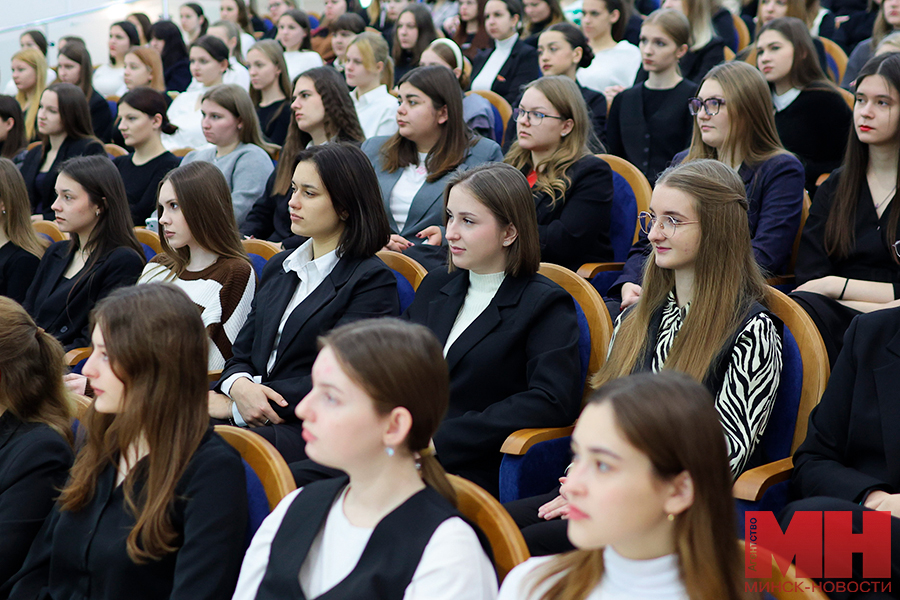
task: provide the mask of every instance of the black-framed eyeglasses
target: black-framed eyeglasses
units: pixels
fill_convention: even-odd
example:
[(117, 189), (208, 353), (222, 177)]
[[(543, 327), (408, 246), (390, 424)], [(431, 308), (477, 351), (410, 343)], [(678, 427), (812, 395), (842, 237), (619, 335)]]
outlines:
[(664, 237), (669, 238), (675, 234), (677, 226), (681, 225), (696, 224), (700, 221), (680, 221), (669, 215), (665, 215), (658, 217), (648, 212), (644, 211), (639, 214), (639, 221), (641, 229), (645, 234), (649, 234), (654, 226), (658, 225)]
[(538, 111), (529, 111), (519, 108), (515, 108), (513, 111), (513, 118), (518, 122), (524, 121), (526, 117), (532, 125), (540, 125), (544, 118), (549, 118), (561, 120), (567, 120), (560, 116), (549, 115)]
[(697, 97), (693, 97), (688, 99), (688, 108), (691, 115), (696, 116), (700, 111), (702, 107), (708, 116), (712, 117), (719, 113), (721, 107), (727, 103), (724, 98), (710, 98), (704, 99)]
[(893, 249), (896, 255), (900, 258), (900, 239), (892, 244)]

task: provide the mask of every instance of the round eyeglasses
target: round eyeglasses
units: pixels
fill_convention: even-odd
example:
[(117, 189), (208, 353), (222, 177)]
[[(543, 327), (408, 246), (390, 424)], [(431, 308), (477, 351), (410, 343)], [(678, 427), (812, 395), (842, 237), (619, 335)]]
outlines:
[(701, 108), (705, 111), (707, 115), (711, 117), (717, 115), (719, 112), (721, 107), (726, 103), (725, 99), (719, 98), (712, 98), (702, 99), (698, 97), (693, 97), (688, 99), (688, 108), (691, 115), (695, 116), (700, 113)]
[(514, 119), (518, 122), (524, 121), (527, 118), (530, 123), (536, 126), (540, 125), (544, 118), (549, 118), (561, 120), (567, 120), (560, 116), (556, 116), (550, 115), (536, 111), (529, 111), (519, 108), (514, 108), (512, 114)]
[(682, 225), (696, 224), (700, 221), (679, 221), (669, 215), (664, 215), (661, 217), (657, 217), (647, 212), (640, 212), (639, 217), (640, 229), (646, 234), (650, 233), (654, 226), (658, 225), (664, 237), (669, 238), (675, 234), (677, 226)]

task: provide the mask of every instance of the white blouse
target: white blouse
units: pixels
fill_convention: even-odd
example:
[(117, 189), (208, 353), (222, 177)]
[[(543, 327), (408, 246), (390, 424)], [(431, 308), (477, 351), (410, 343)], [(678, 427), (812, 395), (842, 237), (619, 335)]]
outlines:
[(313, 51), (306, 50), (304, 51), (295, 51), (285, 52), (284, 56), (288, 70), (290, 80), (293, 81), (299, 75), (305, 71), (314, 68), (323, 66), (324, 62), (319, 54)]
[(398, 105), (397, 97), (391, 95), (385, 85), (381, 85), (358, 98), (358, 87), (349, 93), (354, 104), (360, 124), (367, 139), (375, 136), (392, 135), (398, 131), (396, 116)]
[(612, 48), (596, 53), (594, 59), (588, 67), (578, 69), (576, 76), (577, 81), (583, 86), (594, 90), (603, 93), (606, 87), (618, 85), (628, 88), (633, 86), (636, 75), (641, 65), (641, 58), (640, 49), (623, 39)]
[(499, 41), (495, 41), (495, 46), (480, 72), (471, 84), (471, 90), (490, 90), (500, 71), (508, 60), (511, 53), (512, 49), (519, 37), (518, 32), (505, 40)]
[(100, 95), (105, 97), (109, 96), (116, 95), (124, 85), (124, 67), (118, 68), (114, 68), (107, 63), (99, 65), (94, 71), (93, 76), (93, 87)]
[(169, 121), (179, 128), (174, 134), (164, 134), (160, 137), (165, 148), (170, 151), (181, 148), (203, 148), (209, 145), (202, 131), (202, 116), (199, 104), (199, 100), (208, 88), (202, 88), (198, 90), (189, 90), (181, 93), (174, 99), (167, 112)]

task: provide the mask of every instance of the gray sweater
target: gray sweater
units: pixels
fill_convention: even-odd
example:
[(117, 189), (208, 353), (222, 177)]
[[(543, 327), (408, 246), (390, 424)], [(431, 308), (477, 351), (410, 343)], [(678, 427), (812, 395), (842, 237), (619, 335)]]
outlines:
[(256, 145), (240, 143), (232, 152), (220, 158), (216, 157), (217, 148), (213, 147), (192, 151), (185, 156), (181, 164), (183, 165), (196, 161), (205, 161), (214, 164), (223, 174), (231, 190), (233, 207), (238, 226), (242, 224), (254, 203), (264, 194), (267, 180), (274, 168), (272, 160), (264, 150)]

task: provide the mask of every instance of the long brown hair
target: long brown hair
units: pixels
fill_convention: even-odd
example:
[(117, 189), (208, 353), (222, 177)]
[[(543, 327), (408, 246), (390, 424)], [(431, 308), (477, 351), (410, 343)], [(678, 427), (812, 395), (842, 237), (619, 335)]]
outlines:
[(493, 47), (493, 42), (486, 30), (484, 14), (485, 10), (486, 0), (477, 0), (477, 15), (475, 20), (477, 24), (477, 30), (472, 39), (470, 45), (464, 48), (467, 44), (468, 35), (467, 28), (467, 22), (463, 22), (460, 18), (460, 24), (455, 34), (452, 39), (459, 45), (463, 52), (471, 61), (480, 50)]
[(809, 88), (829, 90), (839, 94), (838, 88), (830, 82), (822, 69), (808, 28), (804, 22), (794, 17), (783, 17), (772, 20), (760, 29), (759, 35), (770, 30), (779, 33), (793, 47), (793, 59), (790, 71), (790, 79), (793, 87), (802, 90)]
[(21, 107), (14, 97), (5, 95), (0, 95), (0, 120), (5, 121), (13, 119), (14, 123), (11, 129), (8, 131), (6, 139), (2, 143), (2, 152), (0, 152), (0, 156), (11, 159), (17, 156), (27, 145), (26, 130), (24, 120), (24, 116)]
[[(11, 60), (19, 60), (30, 66), (35, 72), (35, 85), (29, 99), (28, 93), (17, 89), (16, 98), (25, 113), (25, 127), (27, 140), (32, 140), (37, 137), (36, 122), (38, 108), (42, 94), (46, 87), (46, 82), (48, 65), (45, 56), (39, 50), (32, 48), (24, 48), (13, 55)], [(24, 108), (27, 101), (28, 107)]]
[(396, 407), (405, 407), (412, 415), (412, 424), (405, 442), (408, 451), (419, 456), (420, 473), (424, 482), (436, 490), (455, 506), (456, 495), (443, 469), (433, 453), (427, 451), (430, 442), (445, 414), (449, 403), (449, 374), (440, 343), (428, 328), (392, 318), (362, 320), (338, 327), (318, 341), (321, 348), (330, 347), (345, 374), (364, 390), (372, 400), (376, 413), (387, 416)]
[[(701, 235), (694, 268), (694, 295), (690, 309), (675, 339), (663, 368), (683, 372), (702, 382), (714, 366), (716, 358), (741, 323), (747, 311), (754, 302), (764, 302), (767, 295), (767, 286), (753, 255), (747, 220), (748, 206), (744, 184), (735, 171), (718, 161), (697, 159), (666, 170), (659, 177), (656, 186), (672, 188), (692, 197), (698, 216)], [(631, 373), (649, 343), (648, 330), (652, 315), (666, 303), (667, 297), (675, 288), (674, 270), (658, 267), (652, 254), (644, 265), (644, 284), (640, 302), (620, 324), (609, 358), (591, 382), (594, 387)]]
[[(463, 120), (462, 97), (458, 81), (452, 71), (443, 66), (426, 66), (415, 68), (402, 77), (397, 88), (405, 82), (417, 88), (431, 100), (433, 108), (438, 111), (445, 107), (447, 111), (447, 121), (437, 126), (441, 129), (441, 135), (437, 143), (429, 152), (425, 162), (428, 174), (425, 180), (431, 184), (458, 167), (466, 158), (468, 150), (478, 141)], [(397, 132), (385, 142), (381, 150), (383, 169), (390, 174), (409, 165), (418, 164), (418, 152), (416, 143)]]
[(566, 22), (566, 20), (561, 6), (559, 0), (540, 0), (548, 5), (550, 12), (550, 16), (544, 29), (537, 30), (535, 27), (540, 23), (532, 22), (526, 15), (523, 21), (525, 35), (533, 35), (541, 32), (553, 25)]
[[(88, 101), (81, 89), (73, 84), (63, 83), (54, 83), (45, 89), (43, 93), (50, 92), (57, 94), (58, 102), (59, 116), (67, 138), (72, 140), (87, 139), (99, 140), (94, 136)], [(46, 155), (50, 148), (50, 141), (48, 135), (41, 134), (42, 146), (42, 156)]]
[[(840, 176), (834, 195), (834, 199), (826, 221), (824, 241), (825, 248), (829, 255), (841, 258), (847, 257), (856, 243), (854, 227), (861, 186), (866, 184), (867, 171), (869, 164), (869, 145), (861, 142), (855, 132), (850, 133)], [(875, 57), (868, 61), (860, 71), (856, 81), (857, 86), (868, 76), (881, 75), (895, 92), (900, 92), (900, 56), (896, 53), (887, 53)], [(888, 208), (889, 214), (886, 232), (895, 232), (900, 221), (900, 203), (895, 195)], [(900, 168), (898, 174), (895, 190), (900, 188)], [(886, 238), (885, 242), (889, 247), (895, 240)], [(895, 262), (899, 262), (894, 252), (889, 252)], [(898, 139), (898, 131), (893, 133), (896, 144)]]
[(577, 161), (590, 153), (588, 146), (593, 130), (585, 102), (576, 82), (564, 75), (540, 77), (528, 85), (525, 90), (534, 89), (542, 93), (565, 120), (572, 120), (573, 126), (569, 134), (561, 137), (558, 146), (545, 161), (537, 165), (533, 164), (531, 151), (521, 147), (516, 139), (503, 161), (521, 170), (535, 170), (539, 176), (533, 190), (549, 194), (551, 198), (551, 206), (563, 200), (571, 181), (567, 175), (568, 168)]
[(179, 536), (172, 521), (171, 510), (176, 488), (209, 425), (206, 362), (200, 358), (208, 355), (208, 343), (200, 312), (184, 292), (173, 284), (150, 284), (118, 289), (97, 304), (91, 315), (91, 328), (100, 327), (113, 373), (124, 385), (121, 412), (113, 415), (100, 413), (91, 406), (82, 422), (87, 432), (86, 441), (72, 468), (71, 477), (60, 498), (60, 510), (79, 511), (92, 501), (101, 475), (107, 468), (116, 468), (120, 458), (145, 439), (149, 448), (146, 463), (128, 471), (123, 484), (126, 508), (134, 515), (136, 523), (127, 536), (126, 546), (129, 557), (137, 564), (159, 559), (176, 550)]
[[(735, 534), (736, 526), (731, 489), (732, 481), (726, 444), (714, 402), (705, 388), (685, 375), (676, 373), (641, 373), (613, 380), (591, 394), (588, 403), (595, 406), (606, 404), (612, 408), (618, 430), (629, 443), (649, 459), (655, 477), (665, 483), (686, 472), (691, 478), (694, 500), (688, 508), (674, 517), (673, 535), (682, 581), (691, 600), (736, 600), (755, 597), (744, 591), (743, 562)], [(603, 549), (583, 549), (559, 556), (535, 571), (531, 579), (533, 589), (553, 581), (540, 600), (585, 600), (602, 580), (604, 572)]]
[(0, 227), (11, 243), (40, 258), (44, 255), (44, 247), (32, 227), (30, 218), (31, 208), (26, 186), (23, 177), (12, 161), (6, 158), (0, 158), (0, 201), (3, 205), (3, 212), (0, 216)]
[(740, 149), (744, 164), (755, 165), (787, 151), (783, 148), (775, 125), (771, 94), (768, 84), (757, 68), (741, 61), (734, 61), (717, 65), (704, 77), (703, 82), (714, 80), (722, 87), (730, 123), (722, 148), (716, 149), (703, 142), (698, 121), (694, 119), (691, 145), (685, 161), (701, 158), (723, 159), (734, 155), (736, 149)]
[[(394, 30), (392, 56), (394, 64), (399, 64), (404, 53), (407, 52), (411, 55), (409, 65), (418, 66), (422, 53), (439, 35), (436, 29), (429, 9), (421, 4), (410, 4), (399, 13)], [(407, 12), (412, 14), (417, 28), (417, 38), (414, 47), (409, 51), (404, 50), (401, 46), (398, 35), (400, 17)]]
[(143, 47), (132, 47), (126, 55), (132, 54), (151, 71), (151, 82), (146, 86), (165, 94), (166, 88), (164, 76), (164, 69), (161, 57), (156, 51), (151, 48)]
[[(268, 123), (260, 123), (261, 127), (265, 128), (272, 122), (276, 121), (285, 110), (290, 110), (289, 106), (292, 93), (291, 84), (281, 44), (274, 40), (261, 40), (252, 46), (247, 52), (249, 65), (249, 50), (256, 50), (265, 56), (279, 70), (278, 81), (278, 88), (284, 94), (285, 98), (273, 115)], [(262, 92), (251, 86), (249, 92), (251, 100), (255, 107), (259, 107), (262, 100)]]
[(73, 439), (71, 427), (73, 412), (63, 380), (67, 370), (63, 347), (54, 337), (40, 328), (22, 307), (12, 299), (0, 295), (0, 347), (4, 348), (0, 355), (0, 408), (7, 410), (21, 421), (43, 423), (50, 427), (71, 443)]
[[(884, 13), (885, 9), (884, 3), (882, 2), (879, 7), (875, 21), (872, 30), (872, 34), (870, 44), (872, 51), (876, 49), (883, 38), (896, 29), (889, 23), (887, 21)], [(870, 2), (869, 10), (871, 10), (872, 3)]]
[[(169, 172), (160, 183), (160, 189), (165, 182), (171, 183), (188, 228), (197, 244), (220, 257), (241, 259), (249, 263), (250, 259), (243, 247), (232, 207), (231, 191), (221, 171), (211, 163), (203, 161), (195, 161), (179, 167)], [(172, 248), (164, 235), (160, 235), (160, 243), (164, 252), (159, 262), (170, 269), (176, 278), (183, 274), (190, 260), (190, 249), (186, 246), (178, 249)], [(164, 208), (158, 204), (157, 211), (161, 215)]]
[(262, 133), (255, 107), (247, 91), (243, 88), (234, 84), (222, 84), (211, 88), (205, 92), (201, 99), (201, 103), (207, 100), (214, 102), (229, 112), (240, 121), (240, 127), (238, 131), (239, 141), (245, 144), (253, 144), (266, 151), (273, 158), (279, 149), (277, 145), (266, 142)]
[(83, 44), (75, 42), (70, 42), (61, 47), (58, 53), (79, 64), (80, 68), (79, 81), (77, 85), (82, 91), (89, 103), (93, 93), (93, 69), (92, 60), (89, 52)]

